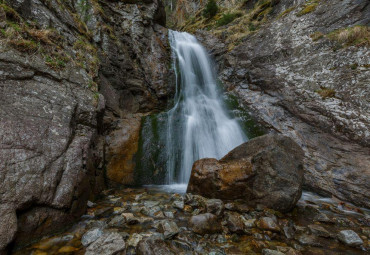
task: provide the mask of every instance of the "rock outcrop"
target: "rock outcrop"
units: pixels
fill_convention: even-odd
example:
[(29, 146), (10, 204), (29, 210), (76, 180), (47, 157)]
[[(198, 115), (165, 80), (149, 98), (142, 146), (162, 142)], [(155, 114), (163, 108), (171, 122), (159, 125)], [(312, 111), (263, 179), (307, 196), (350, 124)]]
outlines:
[[(38, 0), (7, 0), (0, 3), (0, 91), (0, 180), (2, 184), (0, 188), (0, 252), (13, 240), (16, 245), (20, 245), (40, 236), (51, 233), (76, 219), (85, 211), (88, 198), (101, 192), (104, 185), (104, 169), (108, 166), (108, 176), (115, 182), (132, 183), (133, 156), (135, 152), (140, 126), (140, 116), (163, 107), (171, 91), (168, 87), (169, 57), (167, 31), (163, 26), (165, 22), (164, 8), (160, 0), (132, 1), (111, 0), (107, 1), (83, 0), (76, 1)], [(109, 140), (125, 134), (113, 143)]]
[(188, 187), (187, 192), (213, 198), (217, 198), (228, 200), (242, 199), (248, 204), (253, 206), (260, 204), (272, 209), (285, 212), (291, 210), (295, 205), (302, 193), (303, 177), (303, 151), (291, 138), (278, 135), (269, 134), (251, 140), (235, 148), (219, 161), (215, 159), (200, 159), (194, 163)]
[[(252, 3), (242, 9), (246, 14), (227, 25), (206, 31), (197, 31), (197, 37), (210, 51), (215, 57), (218, 64), (220, 77), (229, 92), (237, 96), (240, 100), (264, 126), (293, 138), (305, 151), (305, 188), (326, 195), (330, 195), (363, 206), (369, 207), (370, 150), (369, 79), (370, 75), (369, 64), (369, 30), (370, 4), (367, 0), (351, 1), (281, 1), (247, 1)], [(243, 28), (238, 34), (233, 30)], [(243, 27), (242, 22), (249, 22)], [(238, 35), (237, 41), (232, 40)]]

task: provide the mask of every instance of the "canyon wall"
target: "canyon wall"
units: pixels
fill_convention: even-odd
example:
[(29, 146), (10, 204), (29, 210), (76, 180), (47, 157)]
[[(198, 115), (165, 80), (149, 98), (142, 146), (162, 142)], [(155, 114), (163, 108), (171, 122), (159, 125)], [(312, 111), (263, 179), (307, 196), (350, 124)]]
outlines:
[[(106, 184), (104, 177), (106, 170), (109, 182), (124, 183), (123, 177), (115, 173), (117, 158), (123, 157), (132, 160), (134, 145), (128, 148), (126, 136), (129, 132), (136, 134), (140, 128), (140, 116), (163, 108), (171, 91), (168, 87), (170, 61), (164, 7), (158, 0), (128, 1), (108, 0), (104, 1), (90, 0), (8, 0), (0, 2), (0, 145), (0, 251), (5, 249), (9, 244), (22, 245), (34, 239), (61, 229), (85, 212), (87, 200), (102, 191)], [(127, 167), (129, 177), (133, 169), (133, 164)], [(120, 138), (114, 144), (115, 136)]]

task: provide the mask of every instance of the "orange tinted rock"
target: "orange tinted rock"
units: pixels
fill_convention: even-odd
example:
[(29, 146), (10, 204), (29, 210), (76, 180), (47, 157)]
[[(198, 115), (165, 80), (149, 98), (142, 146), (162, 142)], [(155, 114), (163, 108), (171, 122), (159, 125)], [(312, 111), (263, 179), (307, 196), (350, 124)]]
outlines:
[(134, 156), (138, 149), (139, 135), (140, 135), (141, 119), (137, 117), (126, 119), (122, 119), (118, 125), (118, 129), (110, 133), (107, 143), (108, 145), (106, 157), (108, 162), (107, 167), (107, 175), (108, 179), (114, 182), (125, 184), (134, 184), (134, 173), (135, 165)]

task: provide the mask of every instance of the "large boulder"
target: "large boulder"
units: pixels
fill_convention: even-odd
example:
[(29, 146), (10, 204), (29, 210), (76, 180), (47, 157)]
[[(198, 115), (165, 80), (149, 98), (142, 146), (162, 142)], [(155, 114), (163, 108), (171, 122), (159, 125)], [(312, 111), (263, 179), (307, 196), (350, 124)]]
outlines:
[(235, 148), (220, 160), (212, 159), (208, 158), (199, 160), (194, 163), (188, 187), (187, 192), (197, 194), (211, 198), (219, 198), (225, 200), (243, 199), (249, 204), (253, 206), (260, 204), (264, 205), (270, 208), (284, 212), (291, 210), (301, 196), (303, 180), (303, 152), (299, 145), (294, 142), (291, 138), (275, 134), (269, 134), (251, 140)]

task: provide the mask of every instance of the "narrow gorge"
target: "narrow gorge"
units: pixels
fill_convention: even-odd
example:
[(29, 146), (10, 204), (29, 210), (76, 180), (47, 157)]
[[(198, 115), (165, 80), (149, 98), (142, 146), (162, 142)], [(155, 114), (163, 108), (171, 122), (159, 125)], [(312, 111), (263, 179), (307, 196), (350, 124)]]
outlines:
[(367, 254), (370, 250), (370, 143), (370, 2), (365, 0), (65, 0), (0, 0), (0, 254), (90, 254), (218, 254), (262, 254), (266, 255), (299, 254)]

